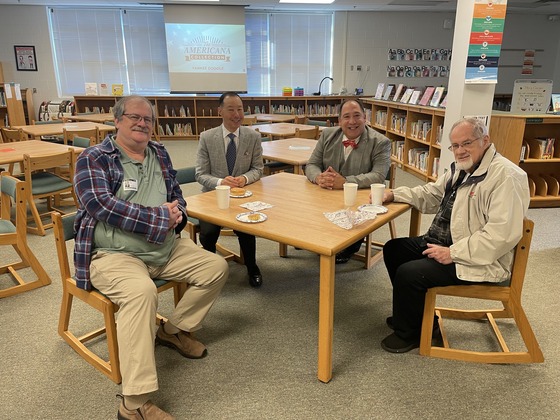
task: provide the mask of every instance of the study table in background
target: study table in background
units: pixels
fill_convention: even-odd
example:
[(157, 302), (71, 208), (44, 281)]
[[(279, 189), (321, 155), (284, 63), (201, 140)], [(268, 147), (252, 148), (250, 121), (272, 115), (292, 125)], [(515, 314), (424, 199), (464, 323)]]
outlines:
[[(294, 137), (296, 133), (296, 129), (303, 130), (309, 130), (314, 128), (316, 126), (307, 125), (303, 124), (285, 123), (272, 123), (270, 124), (261, 124), (250, 126), (251, 128), (256, 129), (261, 133), (266, 135), (270, 135), (273, 137), (281, 138), (285, 138)], [(319, 131), (321, 131), (326, 127), (319, 126)]]
[(26, 141), (6, 143), (0, 144), (0, 165), (23, 162), (25, 153), (31, 156), (47, 155), (64, 152), (70, 148), (74, 149), (77, 154), (84, 150), (83, 148), (37, 140), (29, 140)]
[[(318, 379), (323, 382), (329, 382), (332, 377), (333, 323), (334, 303), (335, 254), (412, 208), (408, 205), (401, 203), (387, 203), (388, 212), (351, 229), (346, 230), (335, 225), (326, 218), (323, 213), (344, 209), (343, 190), (327, 190), (309, 182), (305, 176), (287, 173), (277, 173), (263, 178), (259, 181), (245, 187), (254, 194), (246, 198), (232, 198), (228, 209), (218, 209), (215, 190), (187, 197), (187, 209), (189, 216), (264, 238), (280, 243), (286, 252), (288, 244), (320, 255), (319, 315), (318, 336)], [(274, 206), (261, 212), (267, 215), (267, 220), (261, 223), (244, 223), (237, 220), (236, 215), (248, 211), (238, 205), (254, 201), (261, 201)], [(411, 235), (418, 235), (420, 217), (419, 212), (412, 209), (410, 229)], [(358, 190), (357, 204), (351, 208), (355, 211), (359, 205), (369, 203), (369, 189)]]
[(287, 164), (294, 166), (294, 174), (304, 174), (303, 168), (307, 163), (317, 143), (317, 140), (300, 138), (289, 138), (287, 139), (280, 139), (274, 141), (262, 142), (263, 154), (262, 153), (263, 159)]
[(290, 114), (250, 114), (245, 116), (245, 118), (255, 118), (259, 122), (269, 122), (273, 123), (288, 122), (292, 122), (296, 119), (296, 115)]
[(101, 123), (112, 121), (115, 119), (113, 113), (93, 113), (91, 114), (85, 114), (73, 115), (68, 117), (64, 117), (66, 121), (90, 122)]
[(63, 134), (63, 129), (72, 130), (85, 130), (97, 127), (104, 138), (106, 134), (105, 133), (115, 131), (115, 126), (107, 125), (101, 123), (87, 122), (74, 122), (64, 123), (60, 123), (14, 126), (11, 128), (22, 129), (24, 133), (33, 138), (39, 139), (42, 136), (46, 136), (59, 135)]

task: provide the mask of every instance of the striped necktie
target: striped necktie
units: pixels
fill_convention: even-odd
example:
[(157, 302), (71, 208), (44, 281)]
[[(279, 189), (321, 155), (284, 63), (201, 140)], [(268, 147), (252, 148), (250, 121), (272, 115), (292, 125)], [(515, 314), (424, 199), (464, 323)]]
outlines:
[(231, 133), (227, 135), (230, 139), (230, 141), (227, 147), (226, 154), (226, 159), (229, 175), (232, 175), (235, 164), (236, 156), (236, 147), (234, 139), (235, 139), (235, 134)]

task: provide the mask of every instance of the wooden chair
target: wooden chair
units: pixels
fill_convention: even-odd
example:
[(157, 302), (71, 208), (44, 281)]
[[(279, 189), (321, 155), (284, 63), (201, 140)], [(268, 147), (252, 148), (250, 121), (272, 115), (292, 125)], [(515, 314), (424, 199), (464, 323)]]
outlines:
[[(384, 242), (374, 241), (372, 240), (373, 233), (367, 236), (365, 242), (365, 250), (366, 251), (354, 254), (352, 258), (364, 262), (364, 268), (369, 269), (383, 257), (383, 250)], [(395, 188), (396, 163), (392, 161), (386, 179), (387, 187), (391, 189)], [(391, 220), (388, 224), (391, 237), (393, 239), (397, 237), (395, 221)]]
[[(0, 299), (51, 284), (51, 280), (29, 247), (27, 241), (26, 225), (27, 221), (27, 195), (25, 182), (10, 176), (6, 171), (0, 175), (0, 246), (11, 245), (19, 257), (12, 262), (6, 262), (6, 258), (2, 256), (2, 264), (0, 268), (0, 274), (8, 273), (17, 284), (0, 290)], [(15, 206), (15, 213), (16, 217), (15, 224), (10, 219), (12, 200)], [(25, 282), (31, 273), (25, 268), (31, 268), (36, 279)]]
[(326, 121), (320, 120), (312, 120), (305, 116), (296, 116), (295, 123), (297, 124), (301, 124), (317, 126), (324, 127), (331, 127), (332, 125), (330, 120), (328, 118)]
[[(539, 363), (544, 361), (544, 357), (521, 304), (521, 298), (534, 224), (531, 220), (525, 219), (523, 225), (523, 235), (516, 247), (510, 282), (507, 286), (487, 284), (459, 286), (437, 287), (428, 289), (425, 299), (420, 350), (421, 355), (474, 362), (489, 363)], [(499, 344), (501, 351), (491, 351), (485, 352), (451, 348), (443, 327), (443, 317), (454, 318), (464, 320), (487, 320)], [(472, 310), (436, 307), (436, 297), (442, 295), (484, 300), (498, 301), (502, 303), (504, 309), (492, 309)], [(525, 346), (527, 351), (510, 351), (498, 326), (495, 318), (513, 319)], [(439, 317), (439, 324), (443, 340), (443, 347), (432, 346), (431, 342), (434, 313)]]
[(90, 145), (95, 145), (101, 142), (99, 130), (96, 126), (95, 128), (82, 130), (71, 130), (64, 128), (63, 131), (63, 138), (64, 144), (73, 145), (73, 139), (77, 136), (90, 139)]
[[(22, 129), (12, 129), (3, 127), (0, 129), (1, 133), (1, 137), (2, 143), (8, 143), (24, 141), (28, 139)], [(10, 163), (8, 169), (11, 175), (14, 173), (14, 163)], [(23, 164), (19, 162), (20, 172), (23, 172)]]
[[(186, 167), (177, 169), (176, 177), (179, 184), (183, 185), (197, 182), (195, 176), (196, 167)], [(197, 235), (200, 231), (200, 224), (198, 219), (188, 216), (187, 224), (184, 229), (188, 232), (189, 236), (194, 243), (197, 243)], [(228, 261), (232, 260), (243, 265), (243, 259), (241, 255), (234, 252), (217, 243), (216, 246), (217, 251)], [(221, 235), (228, 236), (233, 235), (233, 231), (230, 229), (222, 229)], [(187, 214), (188, 212), (188, 205), (187, 207)]]
[[(266, 176), (276, 173), (283, 172), (289, 172), (289, 171), (293, 172), (293, 166), (281, 162), (269, 161), (265, 161), (263, 169), (263, 175)], [(265, 142), (272, 141), (272, 135), (262, 135), (261, 142)]]
[[(62, 136), (58, 135), (48, 135), (44, 136), (41, 136), (41, 140), (59, 144), (63, 144), (64, 141)], [(51, 120), (45, 121), (41, 120), (37, 121), (38, 120), (32, 120), (32, 125), (38, 125), (55, 124), (59, 124), (65, 122), (61, 119), (57, 119), (55, 120)]]
[[(62, 282), (62, 298), (58, 328), (58, 333), (82, 358), (117, 384), (121, 382), (120, 365), (118, 351), (117, 333), (115, 319), (115, 315), (119, 307), (98, 291), (94, 289), (90, 291), (78, 288), (70, 270), (66, 241), (74, 240), (74, 227), (75, 213), (63, 216), (55, 211), (53, 215), (53, 228)], [(69, 328), (74, 296), (103, 314), (104, 326), (100, 328), (81, 336), (76, 336)], [(172, 288), (174, 292), (174, 303), (177, 304), (186, 290), (183, 284), (171, 281), (154, 279), (158, 293)], [(106, 333), (108, 350), (108, 360), (96, 353), (86, 345), (91, 340)], [(167, 320), (158, 314), (156, 324)]]
[[(42, 220), (56, 210), (64, 214), (65, 213), (53, 206), (53, 202), (54, 196), (64, 193), (70, 193), (76, 207), (77, 201), (75, 196), (72, 182), (74, 174), (75, 153), (71, 148), (67, 151), (55, 154), (38, 156), (31, 156), (24, 153), (24, 179), (26, 183), (29, 207), (32, 215), (31, 218), (35, 223), (35, 227), (27, 226), (28, 232), (44, 236), (45, 234), (45, 229), (52, 227), (50, 221), (44, 224)], [(35, 202), (38, 199), (46, 199), (47, 212), (40, 213)], [(68, 169), (68, 177), (64, 177), (56, 173), (61, 168)]]
[(319, 128), (318, 126), (314, 126), (314, 128), (303, 130), (298, 129), (300, 128), (296, 128), (295, 133), (295, 137), (298, 138), (302, 138), (313, 139), (317, 140), (319, 137)]
[(249, 117), (245, 116), (243, 120), (242, 125), (246, 126), (250, 126), (256, 124), (257, 122), (257, 117), (255, 116)]

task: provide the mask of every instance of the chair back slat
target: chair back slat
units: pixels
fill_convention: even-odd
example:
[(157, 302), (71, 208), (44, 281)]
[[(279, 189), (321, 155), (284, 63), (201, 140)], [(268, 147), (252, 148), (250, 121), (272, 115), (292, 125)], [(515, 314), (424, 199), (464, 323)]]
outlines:
[(177, 170), (176, 178), (179, 184), (186, 184), (196, 182), (195, 173), (195, 167), (188, 167), (184, 168), (180, 168), (178, 169)]
[(525, 277), (529, 254), (532, 238), (534, 226), (534, 222), (526, 217), (523, 222), (523, 234), (515, 249), (514, 260), (510, 282), (511, 293), (515, 295), (520, 299)]

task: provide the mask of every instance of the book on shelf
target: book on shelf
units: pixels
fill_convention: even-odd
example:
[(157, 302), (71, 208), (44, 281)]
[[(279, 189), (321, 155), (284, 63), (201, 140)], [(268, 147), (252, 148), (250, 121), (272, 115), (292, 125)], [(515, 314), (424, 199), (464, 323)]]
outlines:
[(414, 89), (412, 88), (407, 88), (400, 101), (402, 103), (408, 103), (414, 91)]
[(427, 106), (430, 101), (435, 90), (435, 87), (431, 86), (427, 86), (426, 89), (419, 102), (419, 105), (426, 106)]
[(417, 104), (419, 99), (422, 92), (421, 90), (414, 90), (410, 98), (408, 103), (412, 105), (416, 105)]
[(111, 94), (110, 93), (109, 87), (107, 83), (99, 83), (99, 94), (103, 96), (107, 96)]
[(432, 167), (432, 177), (437, 178), (439, 174), (440, 157), (434, 157)]
[(539, 137), (535, 139), (538, 147), (537, 151), (537, 155), (539, 159), (552, 159), (554, 152), (554, 146), (555, 138), (545, 138)]
[(377, 89), (374, 98), (376, 99), (380, 99), (383, 97), (383, 93), (385, 88), (385, 83), (378, 83)]
[(400, 83), (402, 84), (399, 84), (395, 92), (395, 94), (392, 99), (394, 102), (399, 101), (401, 93), (402, 93), (405, 88), (404, 84)]
[(98, 91), (97, 84), (96, 82), (86, 82), (85, 85), (85, 95), (87, 96), (98, 95)]
[(528, 157), (529, 153), (529, 146), (527, 142), (527, 141), (524, 140), (522, 144), (520, 156), (520, 161), (522, 162)]
[(390, 100), (391, 95), (395, 86), (393, 85), (388, 85), (386, 89), (385, 90), (383, 97), (383, 100)]
[(448, 95), (444, 96), (442, 101), (441, 102), (439, 106), (441, 108), (446, 108), (447, 100), (447, 96)]
[(124, 86), (123, 84), (112, 84), (112, 95), (115, 96), (123, 96)]
[(553, 94), (555, 93), (551, 94), (552, 106), (552, 112), (555, 114), (560, 114), (560, 94)]
[(434, 89), (433, 95), (430, 102), (430, 106), (434, 107), (438, 107), (440, 104), (440, 100), (441, 102), (445, 89), (446, 88), (441, 86)]

